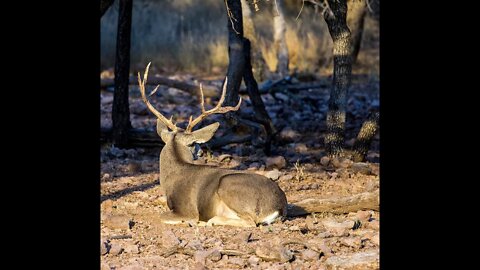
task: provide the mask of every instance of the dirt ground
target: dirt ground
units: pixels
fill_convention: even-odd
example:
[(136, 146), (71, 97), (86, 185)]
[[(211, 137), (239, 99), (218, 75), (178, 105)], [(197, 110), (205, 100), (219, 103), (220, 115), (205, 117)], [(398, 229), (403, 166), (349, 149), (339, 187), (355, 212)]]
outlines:
[[(291, 218), (265, 226), (253, 228), (240, 228), (224, 226), (204, 227), (193, 225), (167, 225), (159, 222), (159, 214), (167, 210), (159, 181), (159, 159), (160, 147), (150, 148), (118, 149), (106, 143), (101, 149), (101, 269), (327, 269), (379, 269), (379, 211), (368, 210), (339, 215), (320, 213)], [(323, 142), (328, 96), (331, 76), (307, 81), (297, 81), (293, 83), (311, 85), (325, 82), (325, 87), (296, 91), (277, 91), (262, 96), (276, 128), (280, 131), (272, 148), (272, 155), (266, 156), (260, 147), (247, 143), (239, 145), (234, 144), (213, 150), (202, 147), (204, 154), (197, 162), (242, 170), (248, 170), (271, 177), (284, 191), (290, 204), (309, 198), (321, 198), (344, 197), (363, 192), (370, 192), (379, 189), (379, 133), (375, 138), (365, 163), (326, 161)], [(377, 77), (356, 75), (353, 81), (348, 100), (347, 127), (347, 146), (353, 146), (355, 136), (370, 110), (379, 106), (379, 86)], [(186, 121), (190, 115), (198, 115), (200, 111), (197, 98), (177, 89), (160, 87), (156, 95), (151, 97), (151, 102), (168, 117), (173, 114), (176, 121)], [(132, 86), (130, 100), (132, 125), (137, 128), (146, 127), (154, 131), (156, 119), (148, 111), (139, 97), (138, 87)], [(110, 115), (113, 97), (111, 91), (101, 91), (102, 128), (111, 126)], [(176, 75), (171, 78), (187, 81), (200, 80), (207, 84), (221, 86), (221, 78), (194, 78), (189, 75)], [(221, 116), (212, 116), (205, 124), (220, 120), (221, 126), (216, 135), (221, 136), (225, 131), (225, 124)], [(253, 113), (247, 96), (243, 96), (242, 113)]]

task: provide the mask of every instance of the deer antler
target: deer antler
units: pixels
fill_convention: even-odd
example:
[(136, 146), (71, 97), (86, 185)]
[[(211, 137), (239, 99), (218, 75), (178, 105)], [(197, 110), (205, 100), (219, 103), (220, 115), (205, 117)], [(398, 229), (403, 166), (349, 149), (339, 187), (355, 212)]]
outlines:
[[(149, 69), (151, 62), (147, 65), (147, 66), (145, 70), (143, 82), (141, 79), (140, 72), (138, 72), (138, 81), (142, 98), (144, 103), (146, 104), (148, 108), (153, 114), (157, 116), (158, 120), (159, 120), (164, 123), (167, 127), (173, 131), (175, 131), (178, 129), (174, 123), (172, 122), (172, 118), (168, 119), (162, 115), (159, 111), (157, 111), (154, 107), (148, 100), (145, 93), (145, 85), (147, 80)], [(161, 85), (157, 85), (150, 95), (151, 95), (156, 92), (158, 88)]]
[(215, 107), (207, 111), (205, 110), (204, 103), (204, 96), (202, 86), (200, 83), (200, 88), (201, 100), (200, 102), (202, 114), (199, 116), (193, 120), (192, 121), (192, 116), (190, 116), (189, 123), (185, 131), (187, 133), (188, 133), (192, 132), (192, 128), (203, 120), (203, 119), (212, 114), (216, 114), (225, 113), (231, 111), (235, 111), (239, 109), (242, 101), (242, 100), (241, 96), (238, 103), (235, 107), (229, 106), (225, 107), (221, 107), (224, 101), (225, 97), (228, 80), (226, 76), (222, 92), (222, 94), (218, 103)]

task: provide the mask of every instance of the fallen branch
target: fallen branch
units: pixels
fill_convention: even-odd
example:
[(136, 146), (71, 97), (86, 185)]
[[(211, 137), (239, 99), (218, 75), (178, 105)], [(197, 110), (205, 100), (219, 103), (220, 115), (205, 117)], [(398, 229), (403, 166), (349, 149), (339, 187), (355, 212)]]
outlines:
[[(199, 95), (199, 85), (187, 83), (182, 81), (174, 80), (165, 77), (157, 76), (152, 77), (145, 83), (148, 85), (163, 85), (185, 91), (190, 93), (193, 95)], [(203, 85), (203, 92), (205, 97), (216, 97), (220, 95), (220, 90), (213, 86)], [(114, 79), (101, 79), (101, 89), (107, 89), (114, 86)], [(138, 79), (134, 76), (130, 76), (129, 81), (129, 85), (138, 85)]]
[(321, 199), (311, 198), (307, 199), (288, 205), (287, 216), (292, 217), (304, 215), (317, 212), (327, 212), (337, 214), (341, 214), (363, 210), (379, 210), (379, 189), (373, 192), (365, 192), (346, 197)]

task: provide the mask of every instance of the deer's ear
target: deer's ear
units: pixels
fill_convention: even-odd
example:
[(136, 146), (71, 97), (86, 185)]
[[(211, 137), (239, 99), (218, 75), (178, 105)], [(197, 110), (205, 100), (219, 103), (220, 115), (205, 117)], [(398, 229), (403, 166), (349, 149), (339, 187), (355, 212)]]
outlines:
[(194, 142), (199, 143), (204, 143), (210, 140), (213, 136), (217, 130), (220, 124), (217, 122), (214, 123), (209, 125), (193, 132), (191, 133), (194, 139)]
[(169, 133), (168, 127), (161, 121), (158, 118), (157, 121), (157, 134), (161, 137), (162, 141), (166, 143), (169, 137), (168, 135)]

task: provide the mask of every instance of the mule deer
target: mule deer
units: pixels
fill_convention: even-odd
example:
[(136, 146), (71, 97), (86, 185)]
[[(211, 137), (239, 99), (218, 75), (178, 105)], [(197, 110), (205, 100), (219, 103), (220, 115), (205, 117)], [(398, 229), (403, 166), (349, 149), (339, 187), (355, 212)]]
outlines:
[[(206, 225), (226, 225), (252, 227), (262, 223), (269, 223), (286, 215), (287, 207), (287, 201), (284, 193), (277, 184), (264, 176), (253, 173), (224, 169), (212, 166), (194, 164), (195, 152), (195, 145), (209, 141), (219, 127), (219, 123), (217, 122), (192, 132), (193, 127), (199, 123), (206, 117), (213, 114), (219, 114), (238, 110), (242, 100), (234, 107), (222, 107), (226, 91), (227, 83), (226, 79), (219, 102), (215, 107), (209, 110), (205, 110), (203, 92), (200, 86), (201, 100), (201, 115), (192, 120), (192, 115), (185, 130), (175, 125), (172, 120), (165, 117), (149, 102), (145, 93), (145, 85), (148, 75), (150, 63), (146, 66), (143, 82), (138, 72), (138, 80), (143, 101), (151, 112), (157, 117), (157, 132), (165, 144), (160, 154), (160, 182), (166, 194), (169, 211), (161, 215), (162, 222), (170, 224), (176, 224), (184, 222), (207, 222)], [(157, 90), (158, 86), (151, 92), (153, 93)]]

